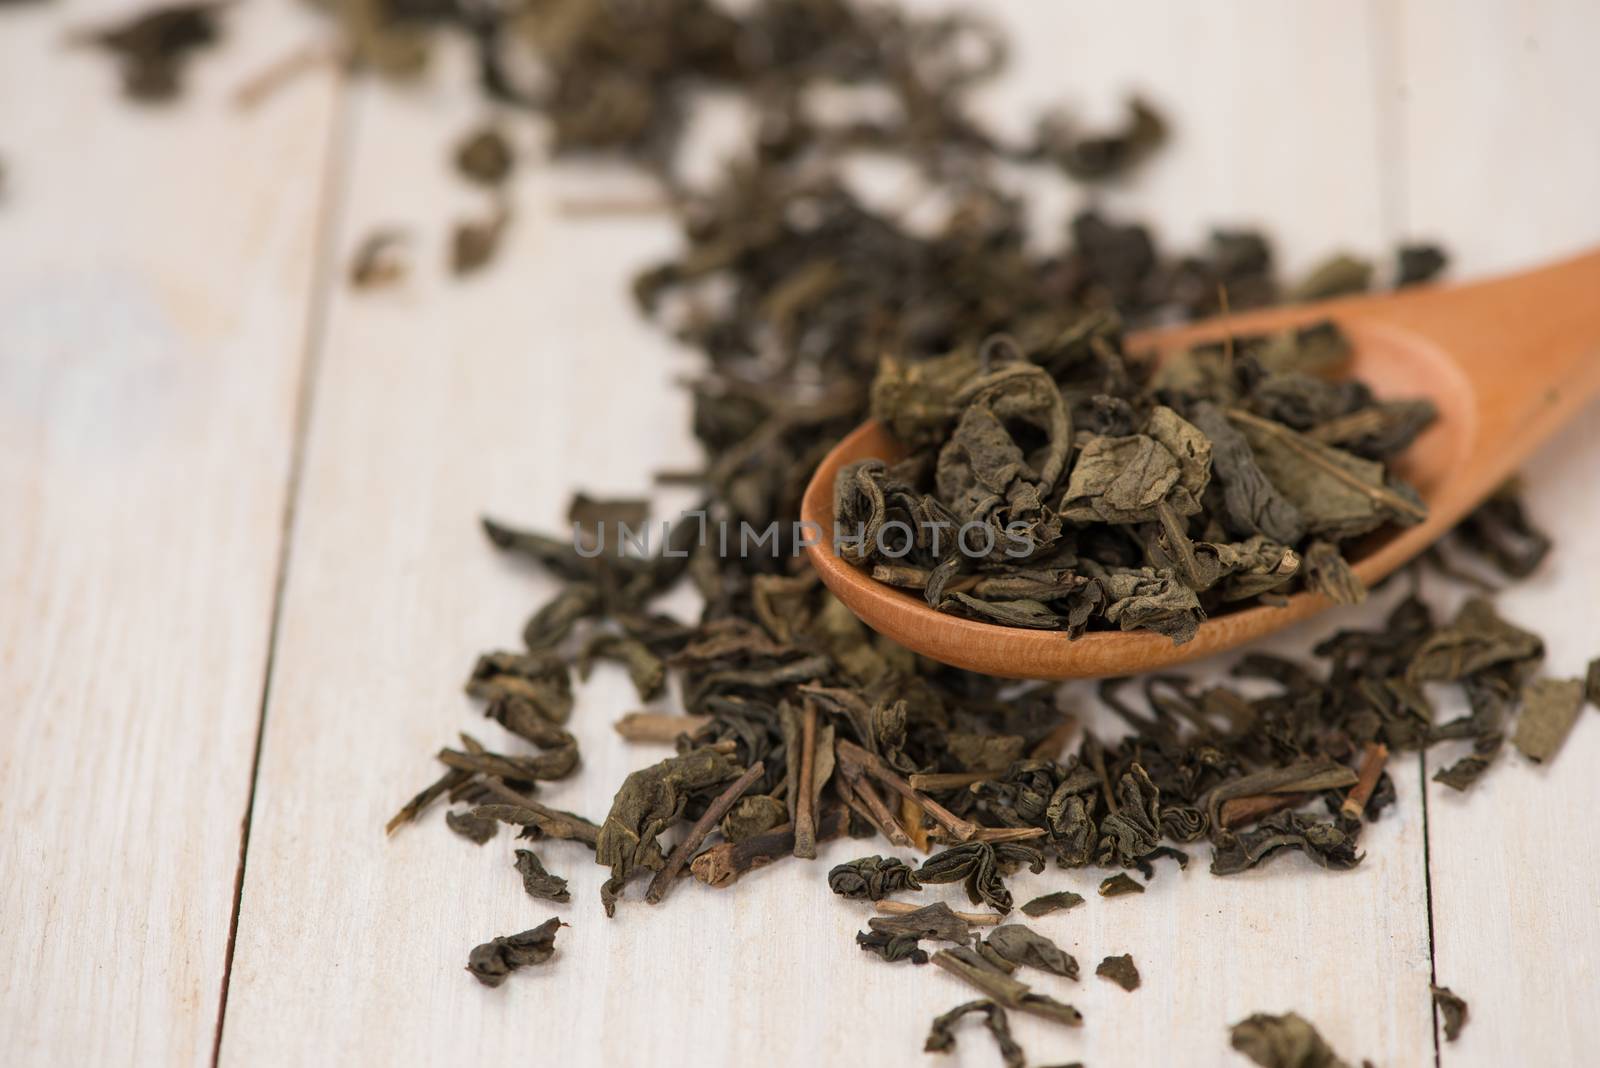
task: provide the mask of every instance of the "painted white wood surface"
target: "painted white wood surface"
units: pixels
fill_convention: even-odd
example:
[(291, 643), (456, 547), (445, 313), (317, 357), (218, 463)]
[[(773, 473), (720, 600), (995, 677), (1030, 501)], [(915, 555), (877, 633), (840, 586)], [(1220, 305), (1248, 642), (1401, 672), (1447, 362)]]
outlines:
[(133, 110), (117, 96), (114, 70), (102, 55), (60, 47), (65, 30), (130, 7), (78, 4), (0, 14), (0, 152), (8, 166), (8, 190), (0, 204), (0, 1060), (7, 1064), (207, 1064), (211, 1060), (269, 640), (326, 152), (337, 98), (324, 78), (287, 89), (275, 109), (242, 118), (226, 102), (239, 72), (265, 63), (293, 42), (305, 24), (287, 2), (240, 12), (224, 61), (196, 64), (190, 99), (170, 110)]
[[(1413, 234), (1443, 236), (1466, 272), (1507, 271), (1600, 244), (1600, 68), (1584, 54), (1595, 37), (1596, 8), (1580, 1), (1468, 5), (1414, 0), (1395, 13), (1407, 48), (1397, 87), (1398, 125), (1407, 148), (1403, 226)], [(1437, 979), (1471, 1002), (1473, 1015), (1457, 1042), (1440, 1047), (1445, 1068), (1463, 1066), (1587, 1064), (1600, 1046), (1600, 913), (1591, 890), (1600, 867), (1600, 776), (1600, 718), (1584, 711), (1562, 751), (1544, 768), (1525, 760), (1508, 745), (1499, 766), (1466, 796), (1430, 781), (1428, 827)], [(1577, 677), (1600, 651), (1600, 550), (1592, 533), (1600, 522), (1600, 404), (1524, 467), (1527, 502), (1534, 518), (1562, 536), (1544, 567), (1497, 598), (1504, 615), (1545, 635), (1549, 675)], [(1462, 755), (1460, 747), (1442, 747), (1427, 756), (1428, 775)], [(1461, 710), (1452, 704), (1439, 712), (1448, 718)]]
[[(318, 350), (221, 1054), (224, 1065), (415, 1063), (713, 1064), (920, 1063), (927, 1019), (970, 995), (944, 973), (891, 971), (852, 945), (866, 915), (826, 893), (825, 866), (864, 851), (853, 842), (759, 873), (726, 892), (685, 884), (655, 910), (633, 898), (608, 923), (596, 902), (601, 871), (578, 846), (542, 846), (541, 856), (572, 883), (572, 904), (538, 908), (521, 892), (505, 834), (480, 850), (446, 832), (436, 813), (385, 841), (381, 823), (437, 768), (427, 755), (464, 727), (494, 745), (504, 733), (477, 717), (459, 686), (478, 651), (515, 645), (524, 615), (550, 591), (546, 580), (492, 553), (475, 527), (479, 513), (553, 526), (573, 489), (646, 491), (652, 470), (693, 464), (687, 401), (672, 380), (697, 366), (631, 308), (626, 279), (676, 240), (665, 218), (562, 216), (561, 199), (648, 188), (624, 170), (536, 163), (520, 172), (508, 255), (483, 277), (455, 283), (443, 271), (448, 218), (488, 209), (446, 169), (445, 150), (482, 112), (457, 61), (423, 87), (355, 87), (340, 215), (329, 220), (339, 264), (378, 225), (413, 229), (414, 277), (394, 292), (351, 294), (336, 270)], [(0, 33), (0, 153), (11, 162), (13, 203), (0, 206), (0, 306), (0, 383), (0, 501), (20, 504), (0, 532), (0, 697), (23, 710), (0, 718), (0, 871), (36, 874), (0, 888), (0, 1033), (25, 1062), (202, 1062), (210, 1053), (270, 620), (333, 93), (324, 79), (297, 83), (245, 121), (223, 109), (226, 91), (301, 39), (306, 22), (251, 6), (240, 44), (195, 67), (200, 90), (177, 116), (144, 117), (111, 98), (108, 67), (89, 56), (48, 76), (64, 96), (47, 112), (12, 90), (51, 57), (55, 15), (8, 16)], [(1463, 5), (1004, 5), (1016, 62), (983, 104), (1002, 124), (1053, 100), (1109, 122), (1125, 88), (1142, 88), (1172, 114), (1180, 137), (1150, 169), (1103, 197), (1109, 209), (1153, 219), (1174, 245), (1195, 245), (1213, 222), (1264, 225), (1292, 270), (1338, 248), (1383, 255), (1397, 236), (1437, 237), (1458, 252), (1458, 276), (1517, 266), (1598, 240), (1595, 77), (1583, 48), (1597, 20), (1585, 4)], [(1252, 1011), (1301, 1010), (1351, 1059), (1419, 1066), (1434, 1057), (1420, 761), (1395, 764), (1401, 813), (1370, 828), (1361, 869), (1332, 877), (1289, 861), (1231, 881), (1165, 867), (1143, 897), (1102, 901), (1088, 872), (1020, 877), (1018, 897), (1073, 887), (1089, 902), (1035, 924), (1077, 954), (1086, 978), (1035, 984), (1085, 1011), (1081, 1032), (1016, 1018), (1030, 1062), (1237, 1064), (1225, 1026)], [(1588, 712), (1557, 762), (1539, 770), (1513, 756), (1466, 801), (1429, 787), (1437, 977), (1473, 1001), (1474, 1017), (1444, 1064), (1578, 1063), (1600, 1034), (1582, 991), (1594, 990), (1600, 921), (1592, 904), (1595, 729)], [(1600, 559), (1584, 545), (1600, 443), (1590, 418), (1530, 468), (1535, 513), (1564, 538), (1546, 570), (1503, 600), (1512, 618), (1549, 622), (1552, 670), (1575, 674), (1600, 645)], [(622, 775), (665, 754), (619, 741), (609, 722), (637, 704), (625, 679), (603, 668), (579, 691), (584, 770), (545, 799), (599, 817)], [(554, 915), (569, 921), (553, 964), (487, 991), (458, 970), (472, 944)], [(67, 852), (51, 811), (69, 811), (108, 836), (109, 863), (91, 848)], [(1102, 955), (1131, 951), (1145, 982), (1130, 995), (1091, 974)], [(996, 1063), (988, 1037), (965, 1027), (952, 1066)], [(110, 195), (98, 234), (69, 214), (85, 187)], [(1065, 192), (1042, 206), (1047, 226), (1084, 199)], [(104, 339), (140, 362), (109, 367), (97, 358)], [(1320, 921), (1346, 933), (1333, 944), (1301, 934)], [(1322, 628), (1302, 628), (1277, 646), (1302, 650)], [(204, 224), (165, 236), (180, 209)], [(1490, 212), (1509, 190), (1538, 194)]]

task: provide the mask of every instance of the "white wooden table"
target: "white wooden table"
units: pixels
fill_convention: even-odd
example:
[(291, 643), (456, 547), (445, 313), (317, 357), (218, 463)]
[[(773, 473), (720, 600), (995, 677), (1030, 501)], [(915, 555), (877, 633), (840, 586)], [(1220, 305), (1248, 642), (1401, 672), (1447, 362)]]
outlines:
[[(311, 74), (244, 115), (228, 103), (237, 84), (306, 40), (321, 23), (289, 0), (253, 0), (236, 14), (227, 46), (194, 64), (193, 92), (173, 111), (138, 111), (118, 100), (109, 63), (58, 48), (64, 27), (127, 7), (87, 0), (0, 15), (0, 150), (11, 176), (0, 214), (0, 1063), (44, 1064), (920, 1064), (927, 1020), (970, 994), (944, 973), (886, 968), (852, 943), (865, 915), (827, 894), (823, 867), (863, 851), (851, 842), (746, 879), (731, 893), (685, 885), (659, 910), (629, 902), (607, 923), (595, 900), (602, 872), (575, 849), (544, 852), (573, 885), (555, 962), (488, 991), (460, 971), (472, 944), (543, 921), (512, 875), (506, 836), (474, 849), (430, 818), (387, 841), (380, 828), (399, 802), (436, 773), (429, 754), (461, 728), (484, 729), (459, 684), (478, 651), (511, 645), (548, 583), (487, 549), (476, 516), (555, 524), (573, 487), (636, 493), (654, 470), (696, 461), (677, 375), (694, 363), (630, 308), (626, 279), (676, 240), (666, 218), (571, 218), (555, 206), (572, 193), (644, 188), (622, 170), (532, 165), (517, 177), (518, 223), (500, 265), (464, 284), (442, 270), (447, 219), (483, 208), (443, 164), (445, 150), (482, 112), (455, 56), (410, 92)], [(1180, 137), (1108, 206), (1153, 220), (1172, 246), (1194, 245), (1213, 221), (1266, 226), (1291, 271), (1339, 248), (1383, 256), (1403, 237), (1437, 238), (1454, 250), (1456, 278), (1514, 269), (1600, 242), (1600, 11), (1587, 1), (1073, 5), (1015, 0), (994, 8), (1017, 31), (1014, 71), (983, 103), (1005, 122), (1053, 100), (1108, 118), (1126, 87), (1141, 86), (1173, 116)], [(1427, 781), (1443, 752), (1392, 764), (1401, 806), (1371, 828), (1360, 868), (1332, 877), (1289, 859), (1233, 880), (1163, 871), (1143, 897), (1099, 900), (1090, 872), (1021, 877), (1018, 897), (1074, 887), (1090, 902), (1036, 924), (1079, 956), (1086, 979), (1037, 984), (1084, 1010), (1080, 1032), (1021, 1017), (1014, 1026), (1034, 1063), (1238, 1065), (1226, 1025), (1254, 1011), (1301, 1011), (1349, 1058), (1385, 1065), (1580, 1065), (1600, 1057), (1599, 723), (1589, 711), (1549, 768), (1513, 756), (1464, 798)], [(1526, 468), (1533, 513), (1560, 542), (1542, 571), (1501, 598), (1504, 613), (1548, 635), (1550, 672), (1572, 676), (1600, 649), (1600, 406)], [(586, 768), (548, 793), (553, 803), (598, 816), (623, 774), (664, 754), (621, 742), (609, 724), (634, 701), (622, 675), (604, 670), (583, 687), (576, 721)], [(417, 267), (398, 291), (354, 295), (342, 281), (352, 248), (374, 226), (413, 226)], [(1436, 1045), (1430, 977), (1470, 999), (1473, 1016), (1458, 1043)], [(1089, 974), (1103, 955), (1131, 951), (1145, 979), (1131, 995)], [(965, 1029), (950, 1065), (996, 1064), (987, 1036)], [(1304, 650), (1318, 626), (1279, 643)], [(1380, 615), (1384, 597), (1346, 621)]]

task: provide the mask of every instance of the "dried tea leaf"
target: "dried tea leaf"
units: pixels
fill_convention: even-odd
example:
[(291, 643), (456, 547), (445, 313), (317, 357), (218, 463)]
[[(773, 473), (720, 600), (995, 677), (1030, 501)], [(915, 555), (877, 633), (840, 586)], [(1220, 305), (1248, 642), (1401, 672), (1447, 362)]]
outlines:
[(1098, 891), (1102, 897), (1112, 897), (1145, 892), (1145, 886), (1132, 879), (1125, 873), (1118, 873), (1105, 879), (1099, 884)]
[(1434, 1005), (1442, 1018), (1446, 1040), (1452, 1042), (1456, 1040), (1469, 1015), (1468, 1002), (1456, 995), (1448, 987), (1432, 986), (1430, 988)]
[(1473, 598), (1465, 602), (1451, 624), (1436, 631), (1426, 639), (1416, 653), (1406, 675), (1414, 682), (1455, 681), (1501, 664), (1538, 661), (1544, 654), (1543, 642), (1538, 636), (1501, 620), (1488, 600)]
[(588, 680), (595, 660), (607, 660), (622, 664), (626, 669), (641, 701), (648, 702), (659, 696), (665, 687), (666, 665), (646, 643), (626, 634), (602, 633), (593, 636), (584, 646), (578, 657), (577, 666), (580, 679)]
[(502, 726), (527, 738), (523, 730), (537, 731), (537, 726), (530, 726), (526, 717), (531, 715), (555, 724), (565, 724), (572, 713), (573, 699), (569, 670), (565, 661), (556, 656), (538, 653), (493, 652), (479, 657), (466, 684), (466, 692), (470, 695), (490, 702), (503, 698), (515, 699), (515, 705), (505, 708)]
[(1299, 850), (1319, 866), (1329, 870), (1347, 870), (1358, 865), (1363, 855), (1356, 850), (1355, 834), (1345, 831), (1338, 823), (1314, 821), (1296, 812), (1287, 811), (1264, 817), (1251, 830), (1237, 832), (1226, 830), (1219, 832), (1215, 840), (1211, 870), (1214, 875), (1231, 875), (1253, 868), (1285, 849)]
[(453, 810), (446, 813), (445, 822), (453, 832), (479, 845), (484, 844), (496, 835), (498, 828), (498, 822), (492, 819), (478, 816), (468, 812), (458, 812)]
[(1002, 958), (1016, 965), (1026, 965), (1072, 979), (1078, 978), (1078, 965), (1072, 955), (1062, 950), (1049, 939), (1020, 924), (1005, 924), (995, 928), (985, 940), (985, 944)]
[(1138, 988), (1141, 981), (1139, 973), (1130, 955), (1125, 954), (1118, 956), (1106, 956), (1096, 968), (1096, 975), (1109, 979), (1130, 992)]
[(467, 178), (482, 185), (491, 186), (499, 185), (510, 175), (514, 162), (514, 154), (502, 131), (491, 125), (474, 130), (457, 147), (455, 157), (457, 169)]
[(1035, 145), (1028, 153), (1029, 157), (1052, 161), (1071, 176), (1081, 180), (1097, 180), (1125, 174), (1167, 141), (1167, 124), (1155, 108), (1136, 96), (1128, 101), (1128, 117), (1122, 130), (1109, 134), (1081, 135), (1064, 113), (1054, 112), (1042, 117), (1037, 126)]
[(1144, 433), (1122, 437), (1096, 436), (1081, 443), (1060, 510), (1063, 517), (1076, 522), (1134, 523), (1158, 520), (1157, 505), (1165, 501), (1178, 515), (1191, 515), (1200, 510), (1200, 498), (1211, 476), (1211, 441), (1169, 408), (1158, 406), (1151, 413)]
[(152, 9), (106, 29), (82, 33), (79, 39), (112, 52), (119, 64), (124, 95), (142, 102), (161, 102), (170, 100), (180, 95), (184, 70), (194, 54), (220, 41), (220, 14), (229, 5), (223, 0), (204, 0), (196, 3), (179, 3)]
[(1525, 757), (1544, 764), (1553, 758), (1573, 726), (1583, 705), (1585, 684), (1583, 679), (1554, 679), (1542, 678), (1531, 681), (1522, 691), (1523, 706), (1518, 716), (1513, 743)]
[(1031, 847), (1010, 843), (991, 844), (985, 841), (973, 841), (945, 850), (930, 857), (916, 872), (916, 878), (924, 883), (939, 884), (962, 881), (972, 904), (986, 904), (1004, 914), (1012, 909), (1013, 900), (1001, 876), (1021, 865), (1026, 865), (1035, 873), (1043, 872), (1044, 857)]
[(410, 239), (406, 230), (392, 229), (377, 229), (362, 240), (353, 256), (349, 273), (349, 282), (353, 288), (364, 290), (382, 288), (402, 281), (409, 272), (410, 266), (404, 251)]
[(917, 880), (915, 870), (898, 858), (887, 858), (874, 855), (835, 866), (828, 874), (828, 885), (834, 893), (849, 899), (878, 901), (903, 890), (921, 890), (921, 885)]
[(1074, 1007), (1033, 991), (1025, 984), (997, 969), (970, 947), (941, 950), (931, 957), (935, 964), (962, 979), (1005, 1007), (1026, 1012), (1070, 1026), (1080, 1026), (1083, 1018)]
[(567, 520), (585, 534), (605, 528), (627, 527), (631, 531), (641, 530), (647, 523), (650, 511), (650, 501), (642, 498), (596, 498), (580, 491), (575, 493), (568, 507)]
[(508, 207), (502, 204), (487, 218), (458, 222), (452, 235), (450, 268), (457, 277), (477, 272), (493, 261), (513, 217)]
[(1335, 545), (1325, 540), (1318, 540), (1311, 543), (1302, 557), (1301, 572), (1309, 589), (1322, 594), (1337, 604), (1346, 605), (1361, 603), (1366, 598), (1367, 588), (1354, 573)]
[(867, 921), (872, 931), (889, 935), (904, 934), (923, 939), (954, 942), (965, 946), (971, 941), (971, 926), (945, 903), (938, 902), (910, 912), (886, 916), (873, 916)]
[(1195, 404), (1190, 413), (1194, 425), (1211, 440), (1213, 460), (1213, 478), (1222, 491), (1220, 519), (1229, 532), (1238, 538), (1259, 534), (1286, 545), (1298, 544), (1305, 532), (1305, 521), (1297, 508), (1274, 487), (1256, 462), (1248, 442), (1215, 404), (1208, 401)]
[(1035, 898), (1022, 906), (1021, 911), (1033, 918), (1041, 917), (1055, 911), (1069, 909), (1082, 903), (1084, 899), (1081, 895), (1070, 891), (1062, 891)]
[(1397, 260), (1395, 286), (1399, 288), (1431, 281), (1448, 266), (1448, 257), (1438, 246), (1430, 244), (1406, 245), (1397, 250)]
[(470, 954), (467, 969), (479, 982), (491, 987), (498, 987), (513, 971), (526, 966), (541, 964), (553, 955), (556, 935), (559, 928), (565, 925), (555, 916), (537, 927), (514, 935), (498, 937), (473, 949)]
[(600, 827), (585, 818), (569, 812), (549, 808), (530, 801), (526, 804), (483, 804), (473, 809), (471, 814), (476, 817), (486, 818), (522, 826), (522, 838), (546, 837), (578, 841), (594, 848), (598, 839)]
[(731, 842), (741, 842), (768, 832), (785, 824), (789, 819), (787, 807), (782, 801), (767, 795), (746, 795), (739, 800), (722, 820), (720, 829), (725, 839)]
[(1309, 534), (1337, 541), (1365, 534), (1386, 523), (1410, 525), (1425, 519), (1426, 511), (1410, 489), (1388, 481), (1382, 464), (1318, 442), (1280, 423), (1232, 407), (1226, 416), (1245, 436), (1262, 471), (1304, 518)]
[(906, 960), (918, 965), (926, 964), (929, 959), (928, 954), (920, 948), (918, 936), (907, 933), (892, 933), (881, 931), (868, 931), (855, 934), (856, 942), (863, 950), (871, 952), (890, 963)]
[(666, 859), (656, 838), (681, 817), (692, 795), (712, 793), (732, 780), (744, 770), (736, 758), (711, 748), (699, 748), (629, 774), (615, 797), (610, 813), (601, 827), (596, 842), (596, 861), (611, 868), (611, 876), (601, 887), (601, 898), (608, 916), (614, 915), (615, 905), (627, 880), (642, 870), (659, 871)]
[(1005, 1009), (991, 1000), (983, 999), (962, 1004), (934, 1019), (924, 1046), (925, 1052), (948, 1052), (955, 1048), (956, 1041), (954, 1028), (961, 1018), (972, 1013), (983, 1013), (985, 1025), (994, 1038), (1006, 1068), (1025, 1068), (1026, 1060), (1024, 1049), (1011, 1037)]
[(522, 877), (524, 889), (530, 897), (564, 903), (570, 900), (567, 881), (546, 871), (536, 854), (527, 849), (516, 849), (515, 867)]
[(1586, 674), (1585, 691), (1586, 699), (1590, 705), (1600, 711), (1600, 658), (1596, 658), (1589, 663)]
[(1283, 1015), (1255, 1014), (1231, 1028), (1231, 1043), (1234, 1049), (1244, 1054), (1263, 1068), (1352, 1068), (1347, 1062), (1339, 1058), (1313, 1026), (1298, 1014), (1292, 1012)]
[(1459, 791), (1464, 791), (1474, 784), (1490, 766), (1503, 745), (1503, 735), (1497, 732), (1484, 735), (1476, 740), (1471, 754), (1461, 758), (1449, 767), (1440, 769), (1432, 779)]
[(1317, 266), (1289, 295), (1290, 300), (1296, 302), (1308, 302), (1368, 291), (1370, 287), (1373, 269), (1370, 262), (1347, 255), (1340, 254)]

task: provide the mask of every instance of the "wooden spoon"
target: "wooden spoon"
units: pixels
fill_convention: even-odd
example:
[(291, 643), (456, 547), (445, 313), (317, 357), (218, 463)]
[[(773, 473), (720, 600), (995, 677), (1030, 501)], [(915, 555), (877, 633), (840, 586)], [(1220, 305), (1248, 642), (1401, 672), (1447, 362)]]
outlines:
[[(1443, 535), (1509, 477), (1535, 450), (1600, 390), (1600, 251), (1564, 263), (1493, 281), (1277, 308), (1130, 338), (1133, 347), (1168, 351), (1228, 334), (1258, 333), (1331, 318), (1343, 328), (1355, 348), (1351, 372), (1384, 398), (1430, 397), (1438, 407), (1439, 419), (1395, 465), (1396, 473), (1417, 489), (1430, 510), (1426, 521), (1375, 540), (1352, 568), (1368, 586), (1388, 575)], [(905, 453), (877, 421), (869, 421), (841, 441), (823, 460), (802, 498), (802, 518), (828, 533), (807, 552), (825, 584), (865, 623), (913, 650), (954, 666), (1005, 677), (1055, 679), (1110, 676), (1148, 671), (1232, 648), (1333, 606), (1316, 593), (1297, 593), (1282, 607), (1261, 606), (1220, 615), (1202, 624), (1193, 640), (1181, 645), (1150, 632), (1090, 632), (1073, 641), (1063, 633), (1003, 627), (935, 611), (920, 597), (878, 582), (836, 556), (832, 545), (834, 480), (840, 466), (866, 458), (900, 459)]]

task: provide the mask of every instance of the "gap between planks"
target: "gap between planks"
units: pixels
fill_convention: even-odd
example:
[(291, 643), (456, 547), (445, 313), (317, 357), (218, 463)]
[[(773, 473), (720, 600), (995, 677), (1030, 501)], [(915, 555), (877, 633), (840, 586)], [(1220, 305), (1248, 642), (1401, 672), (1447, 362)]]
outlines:
[(220, 1062), (261, 756), (284, 605), (284, 599), (316, 385), (327, 336), (328, 313), (337, 286), (343, 278), (338, 261), (340, 223), (348, 191), (356, 102), (349, 73), (335, 67), (335, 98), (320, 187), (314, 264), (306, 298), (308, 306), (293, 415), (290, 458), (281, 521), (267, 644), (246, 799), (240, 825), (239, 855), (233, 886), (223, 970), (216, 1013), (210, 1063), (215, 1068)]

